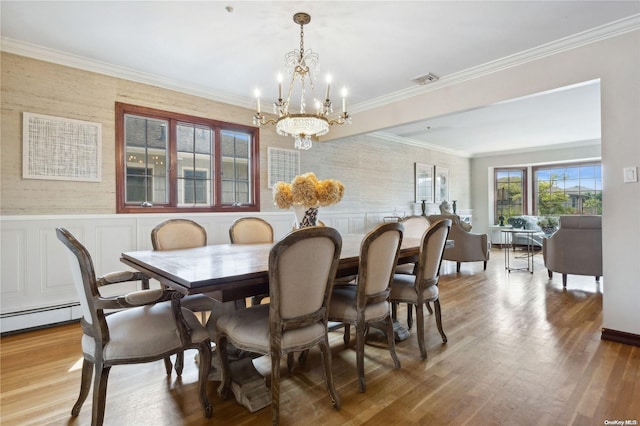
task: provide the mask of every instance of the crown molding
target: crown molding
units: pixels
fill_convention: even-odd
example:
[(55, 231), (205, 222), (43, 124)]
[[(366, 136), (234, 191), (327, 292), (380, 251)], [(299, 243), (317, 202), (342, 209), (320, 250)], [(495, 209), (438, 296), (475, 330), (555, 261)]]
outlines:
[[(365, 111), (466, 81), (548, 56), (640, 29), (640, 13), (626, 18), (570, 36), (494, 61), (445, 76), (434, 82), (426, 85), (407, 88), (393, 93), (351, 106), (349, 112), (356, 113)], [(130, 69), (40, 46), (8, 38), (2, 37), (0, 41), (0, 50), (6, 52), (106, 75), (177, 91), (245, 108), (251, 108), (253, 99), (221, 92), (213, 91), (207, 87), (174, 80)]]
[(438, 80), (421, 86), (414, 86), (385, 95), (368, 101), (353, 105), (349, 110), (353, 114), (365, 111), (443, 88), (513, 67), (549, 56), (614, 37), (633, 31), (640, 30), (640, 13), (620, 20), (576, 34), (493, 61), (442, 77)]
[(427, 148), (436, 151), (451, 154), (462, 157), (468, 158), (472, 157), (472, 154), (466, 151), (461, 150), (449, 149), (439, 145), (435, 145), (430, 143), (410, 138), (407, 138), (398, 136), (380, 131), (376, 132), (367, 133), (368, 136), (372, 136), (385, 141), (402, 144), (423, 148)]
[(0, 50), (9, 53), (96, 73), (159, 87), (213, 100), (245, 108), (250, 108), (251, 103), (256, 101), (243, 96), (237, 96), (227, 93), (213, 91), (209, 88), (138, 71), (91, 59), (9, 38), (3, 36), (0, 40)]

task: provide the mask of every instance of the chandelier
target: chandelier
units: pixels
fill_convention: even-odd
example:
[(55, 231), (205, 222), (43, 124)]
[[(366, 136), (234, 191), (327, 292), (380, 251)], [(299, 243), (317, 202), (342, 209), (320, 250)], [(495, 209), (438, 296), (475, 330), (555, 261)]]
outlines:
[[(318, 55), (310, 50), (304, 51), (304, 25), (309, 24), (311, 19), (310, 15), (306, 13), (295, 13), (292, 21), (300, 25), (300, 48), (285, 54), (285, 64), (290, 80), (286, 98), (283, 98), (282, 81), (282, 76), (278, 76), (278, 99), (273, 105), (273, 110), (278, 119), (269, 119), (261, 112), (260, 101), (260, 94), (256, 90), (257, 111), (253, 118), (254, 125), (275, 124), (277, 134), (294, 137), (296, 149), (309, 149), (312, 145), (312, 139), (327, 134), (331, 125), (347, 123), (351, 125), (351, 118), (346, 111), (346, 89), (342, 93), (342, 113), (334, 119), (329, 119), (328, 115), (333, 113), (333, 107), (330, 98), (330, 78), (327, 78), (327, 83), (324, 100), (317, 100), (314, 83), (317, 71)], [(299, 113), (290, 113), (290, 101), (292, 96), (300, 98)], [(312, 100), (312, 107), (316, 112), (307, 112), (307, 94)]]

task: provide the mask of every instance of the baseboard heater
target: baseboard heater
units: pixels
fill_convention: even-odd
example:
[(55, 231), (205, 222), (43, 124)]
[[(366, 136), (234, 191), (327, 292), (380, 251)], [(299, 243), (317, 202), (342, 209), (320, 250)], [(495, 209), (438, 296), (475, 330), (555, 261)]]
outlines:
[(18, 332), (22, 332), (35, 329), (48, 327), (78, 320), (82, 316), (79, 302), (70, 303), (12, 312), (4, 313), (0, 314), (0, 331), (2, 335), (12, 334)]

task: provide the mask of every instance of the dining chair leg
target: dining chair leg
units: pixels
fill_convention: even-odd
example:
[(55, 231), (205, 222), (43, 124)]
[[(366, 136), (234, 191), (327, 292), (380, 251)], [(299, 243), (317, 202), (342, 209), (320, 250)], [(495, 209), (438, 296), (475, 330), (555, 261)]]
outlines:
[(388, 316), (385, 321), (386, 325), (386, 332), (388, 345), (391, 356), (394, 362), (395, 368), (401, 368), (400, 362), (397, 356), (395, 346), (395, 338), (393, 330), (393, 324), (390, 316)]
[(436, 320), (437, 327), (444, 343), (448, 342), (447, 341), (447, 338), (443, 330), (441, 316), (441, 308), (440, 303), (438, 298), (434, 303), (435, 312)]
[(166, 357), (165, 359), (164, 357), (164, 362), (165, 368), (167, 375), (170, 375), (173, 369), (173, 365), (171, 360), (170, 357)]
[(325, 379), (328, 391), (332, 400), (332, 403), (335, 409), (340, 409), (341, 405), (341, 402), (336, 390), (333, 378), (332, 370), (331, 351), (328, 341), (328, 337), (326, 335), (324, 341), (320, 343), (320, 347), (322, 354), (322, 360), (324, 369)]
[(199, 353), (199, 375), (198, 379), (199, 389), (199, 398), (206, 418), (210, 418), (212, 415), (212, 406), (207, 395), (207, 388), (208, 378), (211, 366), (211, 346), (209, 341), (205, 341), (200, 344), (198, 349)]
[(291, 352), (287, 354), (287, 365), (288, 371), (290, 374), (293, 370), (294, 364), (294, 354), (295, 353)]
[(344, 345), (346, 346), (349, 344), (350, 340), (350, 324), (344, 323), (344, 333), (343, 337)]
[(413, 305), (409, 303), (407, 305), (407, 326), (408, 330), (411, 330), (413, 323)]
[(424, 315), (422, 303), (415, 306), (416, 308), (417, 335), (421, 358), (426, 360), (427, 356), (425, 345), (424, 330)]
[(176, 375), (181, 376), (183, 371), (184, 365), (184, 351), (179, 351), (181, 352), (176, 353), (175, 367)]
[(298, 358), (298, 362), (301, 367), (303, 367), (305, 366), (309, 351), (309, 349), (304, 349), (300, 354)]
[(364, 324), (359, 323), (355, 325), (356, 329), (356, 348), (357, 368), (357, 372), (359, 384), (359, 390), (362, 394), (366, 391), (366, 387), (364, 373), (364, 339), (365, 341), (364, 332)]
[(81, 378), (81, 384), (79, 396), (71, 411), (71, 415), (75, 417), (79, 415), (80, 410), (88, 395), (91, 387), (91, 382), (93, 374), (93, 370), (94, 366), (92, 362), (88, 361), (87, 359), (83, 359), (82, 373)]
[(272, 425), (277, 426), (279, 423), (279, 407), (280, 385), (280, 355), (279, 350), (271, 350), (271, 396), (272, 418)]
[(110, 370), (111, 367), (105, 367), (101, 361), (95, 365), (94, 389), (93, 394), (92, 421), (92, 426), (102, 426), (104, 418), (105, 411), (106, 397), (107, 383)]
[(230, 369), (227, 351), (227, 338), (223, 335), (219, 335), (216, 342), (216, 353), (217, 351), (220, 366), (221, 380), (218, 390), (218, 394), (221, 399), (225, 401), (228, 397), (231, 383)]

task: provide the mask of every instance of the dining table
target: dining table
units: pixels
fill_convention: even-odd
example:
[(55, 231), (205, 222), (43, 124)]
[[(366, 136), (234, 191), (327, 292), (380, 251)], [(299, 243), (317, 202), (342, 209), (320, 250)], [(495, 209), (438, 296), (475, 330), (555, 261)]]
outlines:
[[(218, 244), (186, 249), (161, 251), (147, 250), (121, 253), (122, 262), (167, 286), (185, 295), (206, 293), (211, 298), (222, 303), (268, 293), (268, 272), (269, 254), (274, 242), (264, 244)], [(364, 236), (359, 234), (342, 234), (342, 246), (336, 278), (358, 274), (360, 246)], [(403, 238), (398, 261), (398, 264), (417, 262), (421, 238)]]
[[(203, 294), (218, 302), (212, 313), (214, 320), (208, 322), (210, 334), (215, 337), (216, 332), (215, 327), (216, 317), (238, 308), (234, 302), (253, 296), (269, 294), (268, 270), (270, 250), (275, 243), (265, 244), (216, 244), (187, 249), (160, 251), (148, 250), (124, 252), (120, 255), (122, 262), (184, 295)], [(253, 412), (270, 404), (270, 393), (264, 382), (263, 377), (254, 369), (250, 359), (244, 359), (232, 366), (232, 389), (237, 401)], [(342, 238), (342, 245), (336, 278), (351, 276), (358, 274), (360, 247), (365, 234), (344, 234)], [(422, 238), (405, 237), (402, 241), (397, 264), (417, 263)], [(219, 380), (219, 372), (214, 364), (210, 380)]]

